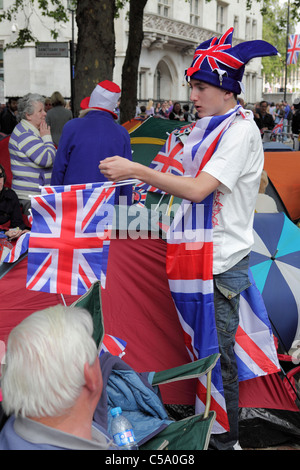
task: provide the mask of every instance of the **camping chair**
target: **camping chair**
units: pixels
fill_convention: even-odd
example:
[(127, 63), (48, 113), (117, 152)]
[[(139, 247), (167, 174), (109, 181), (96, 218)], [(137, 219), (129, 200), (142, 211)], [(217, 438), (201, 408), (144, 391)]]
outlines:
[[(139, 439), (136, 435), (140, 450), (206, 450), (208, 447), (212, 427), (216, 417), (215, 411), (210, 410), (211, 390), (211, 378), (212, 370), (219, 358), (219, 354), (213, 354), (205, 358), (174, 368), (158, 372), (146, 373), (153, 388), (153, 393), (156, 397), (159, 393), (158, 386), (166, 383), (195, 378), (207, 375), (207, 390), (205, 410), (203, 414), (199, 414), (175, 421), (161, 419), (162, 426), (158, 426), (156, 434), (152, 432), (151, 437)], [(101, 289), (100, 282), (98, 281), (89, 289), (90, 290), (71, 305), (73, 306), (83, 308), (89, 311), (92, 316), (94, 324), (94, 338), (99, 349), (104, 336), (104, 330), (101, 301)], [(134, 371), (123, 361), (121, 361), (124, 365), (124, 369), (133, 373), (137, 381), (140, 375)], [(122, 396), (120, 396), (119, 403), (122, 403)]]
[(154, 377), (151, 385), (156, 386), (180, 380), (184, 380), (192, 378), (198, 378), (205, 375), (207, 376), (207, 389), (205, 409), (204, 413), (188, 417), (172, 423), (166, 428), (150, 440), (141, 446), (140, 449), (145, 450), (154, 450), (158, 449), (171, 450), (207, 450), (210, 438), (212, 427), (216, 417), (215, 411), (210, 410), (211, 398), (211, 379), (212, 371), (219, 357), (219, 354), (213, 354), (205, 358), (174, 368), (154, 373)]

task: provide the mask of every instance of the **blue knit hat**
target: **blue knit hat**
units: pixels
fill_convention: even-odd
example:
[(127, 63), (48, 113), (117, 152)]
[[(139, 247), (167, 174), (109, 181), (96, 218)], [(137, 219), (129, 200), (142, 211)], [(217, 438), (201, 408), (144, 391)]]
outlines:
[(227, 32), (223, 34), (220, 38), (214, 37), (202, 43), (196, 48), (192, 64), (185, 72), (187, 81), (194, 79), (202, 81), (237, 94), (240, 94), (243, 88), (241, 83), (244, 72), (245, 66), (252, 58), (265, 56), (278, 55), (277, 49), (266, 41), (259, 40), (247, 41), (232, 47), (232, 38), (234, 29), (230, 28)]

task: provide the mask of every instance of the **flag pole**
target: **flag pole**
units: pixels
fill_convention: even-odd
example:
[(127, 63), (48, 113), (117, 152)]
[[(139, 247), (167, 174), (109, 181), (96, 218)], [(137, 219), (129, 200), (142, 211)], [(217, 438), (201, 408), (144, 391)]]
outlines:
[(287, 62), (288, 52), (289, 34), (289, 18), (290, 4), (290, 0), (288, 0), (287, 17), (287, 23), (286, 44), (286, 48), (285, 67), (285, 77), (284, 96), (284, 101), (286, 101), (287, 85)]

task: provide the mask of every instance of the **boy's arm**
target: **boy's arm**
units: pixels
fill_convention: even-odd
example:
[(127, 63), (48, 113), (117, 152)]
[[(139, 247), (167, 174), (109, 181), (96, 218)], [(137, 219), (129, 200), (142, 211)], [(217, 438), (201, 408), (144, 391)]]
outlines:
[(220, 183), (217, 179), (205, 172), (201, 172), (196, 178), (179, 176), (168, 173), (162, 173), (145, 166), (136, 162), (132, 162), (118, 156), (113, 156), (101, 161), (99, 167), (100, 171), (111, 181), (120, 181), (132, 178), (137, 179), (160, 189), (165, 192), (180, 198), (189, 200), (193, 202), (199, 202), (203, 200), (217, 188)]

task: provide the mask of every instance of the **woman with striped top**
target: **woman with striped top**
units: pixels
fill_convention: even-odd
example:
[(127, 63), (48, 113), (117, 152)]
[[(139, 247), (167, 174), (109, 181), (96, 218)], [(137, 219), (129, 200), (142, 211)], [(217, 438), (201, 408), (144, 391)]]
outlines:
[(52, 169), (56, 151), (55, 147), (52, 140), (50, 129), (45, 120), (46, 114), (44, 110), (44, 99), (41, 95), (29, 93), (19, 100), (18, 105), (18, 122), (11, 135), (9, 142), (9, 149), (11, 160), (11, 168), (13, 176), (12, 184), (12, 188), (17, 194), (25, 214), (27, 214), (30, 207), (30, 195), (36, 195), (40, 193), (40, 186), (42, 186), (50, 184)]

